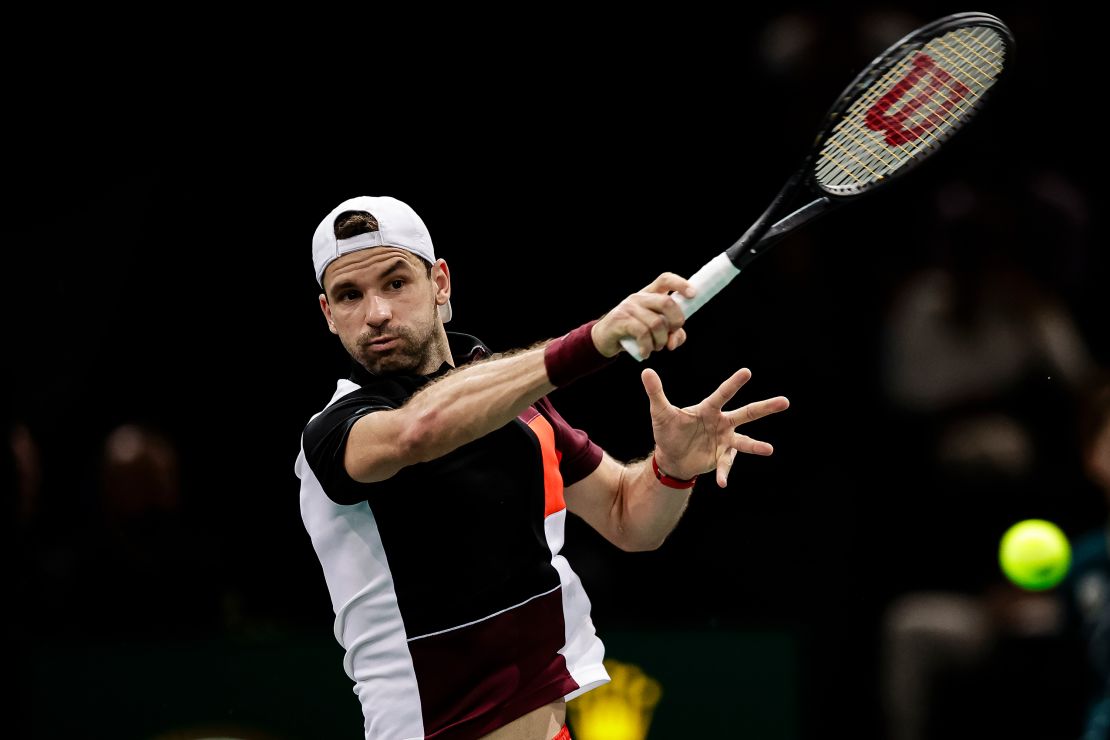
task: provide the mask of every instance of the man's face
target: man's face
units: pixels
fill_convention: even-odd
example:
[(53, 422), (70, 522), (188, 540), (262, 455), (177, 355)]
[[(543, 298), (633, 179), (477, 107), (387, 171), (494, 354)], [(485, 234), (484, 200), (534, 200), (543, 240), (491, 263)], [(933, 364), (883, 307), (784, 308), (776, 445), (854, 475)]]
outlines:
[(441, 261), (432, 269), (435, 280), (430, 279), (423, 263), (407, 251), (390, 247), (361, 250), (344, 255), (328, 266), (323, 278), (326, 297), (321, 295), (320, 303), (332, 331), (337, 334), (349, 354), (370, 372), (377, 374), (404, 372), (430, 373), (439, 367), (440, 359), (430, 356), (440, 327), (436, 298), (446, 273), (441, 274)]

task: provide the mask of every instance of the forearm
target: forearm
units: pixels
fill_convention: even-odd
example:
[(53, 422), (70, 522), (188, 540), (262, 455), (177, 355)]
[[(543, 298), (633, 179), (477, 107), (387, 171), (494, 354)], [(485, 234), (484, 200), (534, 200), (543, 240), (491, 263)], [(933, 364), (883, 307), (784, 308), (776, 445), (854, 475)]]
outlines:
[(407, 466), (436, 459), (510, 422), (530, 404), (553, 389), (544, 362), (543, 346), (465, 366), (424, 387), (399, 409), (365, 414), (352, 427), (345, 447), (344, 462), (347, 472), (356, 482), (369, 483), (388, 479)]
[(516, 353), (469, 365), (447, 375), (414, 395), (401, 411), (399, 421), (410, 437), (415, 461), (425, 461), (437, 458), (501, 427), (513, 420), (530, 405), (554, 389), (544, 364), (544, 345)]
[(654, 474), (650, 457), (624, 465), (613, 514), (617, 520), (617, 527), (622, 549), (632, 551), (657, 549), (678, 523), (688, 504), (692, 488), (678, 489), (663, 485)]

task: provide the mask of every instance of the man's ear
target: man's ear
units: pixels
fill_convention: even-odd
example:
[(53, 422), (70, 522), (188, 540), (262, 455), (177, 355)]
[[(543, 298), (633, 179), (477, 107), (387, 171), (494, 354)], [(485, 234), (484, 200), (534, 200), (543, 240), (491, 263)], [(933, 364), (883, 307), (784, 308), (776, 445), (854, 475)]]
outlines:
[(331, 312), (330, 303), (328, 302), (326, 294), (322, 293), (319, 296), (319, 301), (320, 307), (326, 319), (330, 331), (334, 334), (338, 334)]
[(447, 264), (444, 259), (440, 259), (433, 265), (431, 278), (436, 287), (436, 304), (439, 306), (446, 304), (450, 298), (451, 294), (451, 285), (450, 272)]

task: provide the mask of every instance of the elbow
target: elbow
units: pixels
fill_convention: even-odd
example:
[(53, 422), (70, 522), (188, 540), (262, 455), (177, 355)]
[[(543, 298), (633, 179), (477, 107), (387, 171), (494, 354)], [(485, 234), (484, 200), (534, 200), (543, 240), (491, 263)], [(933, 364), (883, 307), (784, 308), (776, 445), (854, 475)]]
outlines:
[(627, 552), (647, 552), (657, 550), (661, 547), (666, 538), (662, 537), (632, 536), (626, 534), (615, 542), (620, 550)]
[(350, 432), (344, 453), (344, 464), (348, 474), (353, 480), (362, 483), (374, 483), (393, 477), (403, 468), (433, 459), (443, 454), (442, 435), (435, 432), (441, 421), (437, 412), (409, 412), (402, 409), (368, 414), (358, 421)]
[(439, 422), (439, 414), (435, 409), (418, 411), (412, 418), (406, 420), (403, 430), (398, 441), (402, 456), (414, 462), (426, 462), (439, 457), (442, 453), (437, 447), (437, 442), (442, 436), (442, 430), (438, 430)]

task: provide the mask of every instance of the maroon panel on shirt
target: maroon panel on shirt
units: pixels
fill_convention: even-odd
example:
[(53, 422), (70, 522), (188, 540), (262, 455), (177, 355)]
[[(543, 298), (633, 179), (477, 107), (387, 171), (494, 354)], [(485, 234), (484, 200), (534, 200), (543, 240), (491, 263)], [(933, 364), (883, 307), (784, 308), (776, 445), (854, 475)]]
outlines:
[(546, 396), (535, 402), (535, 407), (550, 423), (555, 433), (555, 446), (561, 455), (560, 468), (564, 486), (569, 486), (583, 479), (591, 473), (600, 465), (603, 455), (602, 449), (592, 441), (584, 431), (574, 428), (563, 419)]
[(468, 740), (480, 737), (579, 688), (568, 672), (563, 656), (558, 652), (565, 644), (561, 588), (509, 610), (469, 626), (410, 641), (409, 645), (419, 689), (426, 737), (438, 740)]

